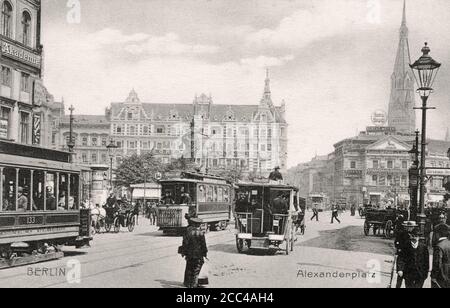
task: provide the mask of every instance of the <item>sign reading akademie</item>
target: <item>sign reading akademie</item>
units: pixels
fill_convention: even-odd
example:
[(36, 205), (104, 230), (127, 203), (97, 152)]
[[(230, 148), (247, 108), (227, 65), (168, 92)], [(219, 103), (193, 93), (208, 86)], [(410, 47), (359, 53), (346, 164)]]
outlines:
[(21, 61), (27, 64), (37, 68), (40, 68), (41, 62), (41, 57), (25, 50), (23, 48), (8, 42), (2, 41), (1, 42), (1, 53), (6, 57)]

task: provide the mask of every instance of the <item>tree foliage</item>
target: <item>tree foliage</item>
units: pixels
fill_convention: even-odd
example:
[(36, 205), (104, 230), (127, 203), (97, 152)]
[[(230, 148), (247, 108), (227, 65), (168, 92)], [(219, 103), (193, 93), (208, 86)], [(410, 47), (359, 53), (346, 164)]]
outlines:
[(148, 154), (140, 155), (135, 154), (124, 159), (121, 165), (117, 168), (116, 173), (116, 181), (119, 186), (128, 187), (131, 185), (135, 184), (144, 183), (146, 179), (147, 182), (153, 179), (155, 174), (158, 172), (164, 172), (165, 166), (160, 163), (152, 154)]

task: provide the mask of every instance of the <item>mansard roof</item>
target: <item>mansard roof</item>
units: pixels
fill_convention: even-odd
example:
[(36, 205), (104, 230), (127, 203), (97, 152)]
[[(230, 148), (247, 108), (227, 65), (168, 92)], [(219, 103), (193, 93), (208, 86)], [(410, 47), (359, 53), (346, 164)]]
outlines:
[[(108, 120), (105, 115), (74, 115), (74, 124), (77, 125), (102, 125), (109, 126), (110, 122)], [(65, 125), (70, 123), (70, 117), (69, 115), (65, 115), (61, 120), (61, 124)]]
[[(180, 120), (191, 120), (194, 112), (194, 104), (167, 104), (145, 103), (140, 103), (143, 109), (148, 118), (155, 120), (167, 121), (171, 111), (177, 111)], [(259, 105), (225, 105), (211, 104), (210, 122), (219, 122), (226, 121), (227, 117), (231, 110), (235, 116), (235, 121), (240, 122), (251, 122), (259, 110)], [(124, 108), (127, 107), (126, 103), (111, 103), (112, 117), (117, 118)], [(275, 111), (274, 113), (276, 122), (279, 123), (285, 123), (285, 120), (280, 115), (281, 107), (274, 107)]]

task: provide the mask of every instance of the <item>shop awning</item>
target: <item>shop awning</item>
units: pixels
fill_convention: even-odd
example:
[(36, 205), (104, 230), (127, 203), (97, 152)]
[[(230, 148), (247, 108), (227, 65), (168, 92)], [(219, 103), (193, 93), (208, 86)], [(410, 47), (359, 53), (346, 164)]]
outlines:
[(146, 199), (158, 199), (158, 201), (161, 197), (161, 190), (159, 189), (150, 188), (145, 190), (145, 195), (144, 193), (144, 189), (139, 188), (135, 188), (132, 195), (133, 199), (144, 199), (144, 194)]

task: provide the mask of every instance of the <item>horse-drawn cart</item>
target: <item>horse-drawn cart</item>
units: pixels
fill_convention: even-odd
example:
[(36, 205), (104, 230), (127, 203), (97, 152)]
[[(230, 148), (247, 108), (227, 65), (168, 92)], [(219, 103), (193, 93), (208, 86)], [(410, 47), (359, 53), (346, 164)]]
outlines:
[(382, 231), (385, 238), (390, 239), (394, 237), (395, 233), (395, 224), (400, 214), (401, 215), (406, 215), (408, 214), (400, 210), (394, 209), (377, 209), (371, 208), (366, 210), (366, 217), (364, 225), (364, 234), (369, 237), (371, 229), (373, 230), (373, 235), (378, 235)]

